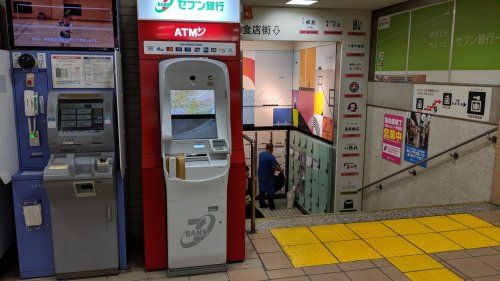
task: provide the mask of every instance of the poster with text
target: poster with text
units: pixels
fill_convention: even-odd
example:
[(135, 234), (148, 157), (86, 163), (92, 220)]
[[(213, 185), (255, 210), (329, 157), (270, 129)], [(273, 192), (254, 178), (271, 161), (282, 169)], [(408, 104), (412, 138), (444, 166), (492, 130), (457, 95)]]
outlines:
[(391, 114), (384, 114), (384, 120), (382, 150), (382, 158), (389, 161), (399, 165), (401, 164), (401, 155), (403, 139), (403, 134), (404, 116), (395, 115)]
[[(423, 160), (427, 158), (428, 154), (428, 148), (430, 125), (430, 115), (416, 112), (409, 112), (407, 116), (406, 127), (406, 138), (404, 160), (411, 163), (416, 163)], [(419, 166), (426, 168), (428, 164), (424, 163)]]

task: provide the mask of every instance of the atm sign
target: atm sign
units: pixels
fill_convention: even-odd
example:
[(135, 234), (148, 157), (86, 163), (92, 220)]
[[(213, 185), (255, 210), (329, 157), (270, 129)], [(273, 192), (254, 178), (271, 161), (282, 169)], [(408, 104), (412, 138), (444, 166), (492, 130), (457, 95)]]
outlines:
[(210, 22), (221, 22), (240, 23), (240, 0), (142, 0), (137, 1), (138, 11), (138, 20), (153, 20), (176, 21)]

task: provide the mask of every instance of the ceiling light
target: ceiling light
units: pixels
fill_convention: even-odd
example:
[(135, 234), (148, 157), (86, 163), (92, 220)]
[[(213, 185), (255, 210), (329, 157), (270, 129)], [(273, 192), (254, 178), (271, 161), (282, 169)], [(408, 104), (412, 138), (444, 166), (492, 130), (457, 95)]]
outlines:
[(316, 0), (291, 0), (286, 3), (288, 5), (310, 5), (315, 3), (319, 1)]

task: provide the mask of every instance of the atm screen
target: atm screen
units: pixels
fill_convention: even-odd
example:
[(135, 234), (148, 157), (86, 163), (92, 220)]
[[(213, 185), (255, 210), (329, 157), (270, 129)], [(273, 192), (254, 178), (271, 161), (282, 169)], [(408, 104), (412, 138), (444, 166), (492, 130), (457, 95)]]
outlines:
[(69, 1), (47, 0), (29, 1), (31, 0), (10, 0), (9, 18), (11, 22), (14, 47), (38, 47), (75, 48), (106, 49), (114, 48), (115, 44), (114, 19), (114, 13), (113, 0), (105, 0)]
[(99, 130), (103, 130), (104, 121), (103, 120), (103, 99), (71, 99), (67, 100), (61, 99), (58, 106), (58, 115), (59, 131)]
[(212, 139), (217, 138), (217, 128), (215, 114), (215, 94), (214, 90), (171, 90), (171, 102), (172, 128), (173, 138), (178, 140), (181, 139)]
[(215, 115), (215, 94), (214, 90), (171, 90), (171, 115)]

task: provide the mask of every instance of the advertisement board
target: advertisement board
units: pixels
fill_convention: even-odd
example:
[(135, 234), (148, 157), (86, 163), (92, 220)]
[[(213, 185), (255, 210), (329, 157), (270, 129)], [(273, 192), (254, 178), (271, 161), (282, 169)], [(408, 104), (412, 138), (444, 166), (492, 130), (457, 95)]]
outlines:
[(401, 154), (403, 142), (403, 134), (404, 118), (405, 117), (391, 114), (384, 114), (384, 125), (383, 129), (382, 150), (382, 159), (392, 162), (399, 165), (401, 164)]
[[(411, 163), (417, 163), (427, 158), (428, 156), (429, 137), (430, 127), (430, 115), (416, 112), (408, 112), (406, 124), (406, 128), (405, 151), (404, 160)], [(420, 167), (427, 167), (427, 163), (420, 164)]]

